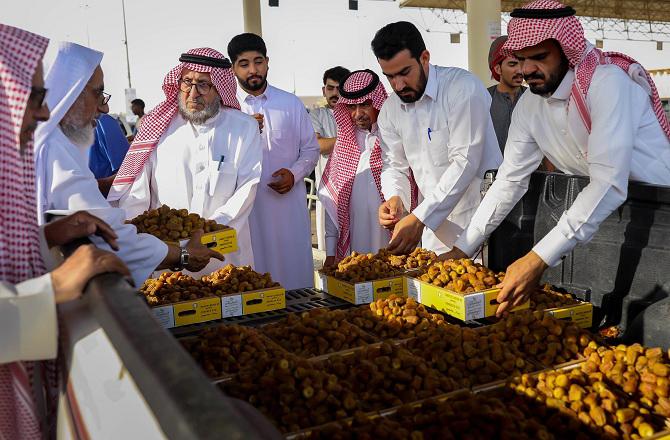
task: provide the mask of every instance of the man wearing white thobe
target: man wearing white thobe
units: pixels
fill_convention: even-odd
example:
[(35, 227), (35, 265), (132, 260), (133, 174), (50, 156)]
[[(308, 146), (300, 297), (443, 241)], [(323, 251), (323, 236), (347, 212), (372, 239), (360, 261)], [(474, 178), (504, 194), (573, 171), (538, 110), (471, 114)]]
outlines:
[(508, 29), (509, 38), (502, 50), (518, 57), (530, 91), (521, 97), (513, 114), (505, 151), (505, 158), (496, 177), (470, 224), (456, 243), (453, 251), (443, 257), (460, 257), (473, 254), (483, 241), (501, 222), (527, 190), (530, 176), (545, 155), (562, 172), (590, 177), (590, 182), (579, 194), (570, 208), (563, 214), (555, 227), (526, 255), (508, 267), (502, 289), (498, 297), (498, 315), (525, 301), (532, 290), (536, 288), (545, 269), (556, 264), (578, 244), (588, 242), (596, 232), (601, 222), (626, 200), (629, 179), (655, 184), (670, 185), (670, 126), (651, 78), (641, 66), (624, 54), (602, 53), (587, 41), (573, 9), (554, 1), (540, 0), (514, 11)]
[(228, 46), (228, 53), (240, 86), (237, 95), (243, 112), (253, 115), (262, 115), (263, 164), (261, 178), (252, 212), (249, 219), (256, 271), (267, 272), (287, 289), (313, 287), (313, 264), (310, 221), (307, 209), (304, 179), (315, 167), (319, 154), (319, 147), (306, 109), (297, 97), (267, 84), (268, 59), (264, 42), (259, 36), (252, 34), (242, 34), (233, 38)]
[[(47, 96), (47, 104), (52, 111), (50, 119), (38, 127), (35, 137), (38, 221), (43, 224), (50, 213), (57, 214), (70, 213), (80, 210), (88, 211), (108, 223), (118, 236), (119, 250), (117, 254), (126, 264), (131, 271), (135, 284), (139, 286), (157, 268), (172, 268), (180, 265), (182, 250), (177, 246), (168, 245), (152, 235), (138, 233), (133, 225), (125, 224), (125, 212), (121, 209), (111, 207), (100, 192), (95, 178), (88, 166), (88, 152), (94, 137), (95, 119), (97, 115), (108, 111), (107, 102), (109, 98), (104, 92), (104, 75), (99, 65), (103, 55), (99, 52), (71, 43), (63, 43), (45, 79), (45, 86), (51, 91)], [(221, 255), (200, 244), (198, 239), (189, 243), (184, 250), (189, 253), (188, 269), (199, 271), (213, 258), (222, 259)], [(112, 249), (100, 237), (90, 236), (91, 241), (98, 247), (107, 250)]]
[[(382, 177), (382, 188), (387, 201), (379, 208), (380, 223), (394, 230), (388, 250), (401, 254), (410, 252), (421, 239), (422, 246), (436, 252), (444, 252), (450, 248), (469, 221), (480, 201), (480, 185), (485, 172), (498, 167), (502, 159), (489, 113), (491, 98), (481, 82), (472, 74), (459, 68), (435, 66), (429, 63), (430, 55), (417, 28), (409, 22), (391, 23), (378, 31), (372, 42), (372, 47), (383, 72), (396, 92), (385, 103), (380, 113), (378, 123), (381, 136), (384, 141), (382, 155), (384, 162)], [(408, 176), (411, 170), (421, 193), (419, 204), (411, 213), (407, 213), (409, 190)]]
[(361, 253), (376, 253), (379, 249), (387, 247), (391, 234), (378, 223), (378, 207), (384, 200), (381, 190), (381, 172), (382, 166), (381, 153), (383, 140), (379, 136), (376, 122), (379, 111), (387, 97), (386, 92), (377, 75), (369, 70), (356, 71), (345, 77), (341, 87), (341, 96), (334, 109), (338, 127), (336, 144), (324, 171), (324, 176), (320, 185), (319, 196), (323, 203), (326, 211), (326, 233), (327, 257), (324, 265), (328, 266), (334, 264), (353, 251)]
[[(309, 113), (319, 145), (320, 151), (319, 160), (315, 168), (315, 185), (318, 190), (327, 161), (333, 150), (336, 139), (337, 127), (333, 110), (340, 96), (339, 92), (339, 88), (345, 76), (349, 74), (349, 70), (341, 66), (336, 66), (325, 71), (323, 77), (323, 83), (322, 92), (326, 102), (325, 106), (312, 109)], [(319, 250), (326, 251), (326, 232), (325, 213), (321, 201), (317, 199), (315, 212), (316, 216), (316, 224), (317, 246)]]
[[(177, 209), (184, 208), (203, 217), (234, 228), (237, 233), (238, 251), (226, 255), (225, 262), (213, 261), (197, 275), (208, 274), (228, 263), (254, 266), (254, 261), (248, 222), (261, 172), (262, 148), (257, 122), (251, 117), (239, 111), (235, 93), (235, 79), (230, 69), (230, 63), (217, 51), (207, 48), (190, 50), (180, 58), (185, 60), (167, 74), (163, 87), (167, 99), (145, 117), (146, 129), (137, 138), (139, 143), (159, 118), (172, 115), (171, 121), (163, 133), (154, 133), (152, 137), (159, 140), (151, 155), (129, 189), (119, 197), (119, 206), (125, 210), (127, 218), (132, 218), (149, 209), (155, 209), (164, 204)], [(202, 108), (189, 109), (189, 103), (197, 104), (202, 102)]]

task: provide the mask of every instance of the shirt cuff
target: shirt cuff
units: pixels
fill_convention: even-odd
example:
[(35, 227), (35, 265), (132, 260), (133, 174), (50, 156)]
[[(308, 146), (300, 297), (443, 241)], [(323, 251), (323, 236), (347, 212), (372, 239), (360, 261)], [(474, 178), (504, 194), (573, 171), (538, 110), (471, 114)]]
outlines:
[(464, 230), (454, 244), (454, 246), (458, 248), (462, 251), (467, 255), (471, 257), (480, 249), (485, 240), (485, 236), (479, 231), (474, 227), (469, 226)]
[(430, 215), (433, 211), (427, 202), (427, 200), (425, 200), (417, 206), (412, 213), (427, 227), (433, 231), (437, 230), (446, 218), (440, 219), (436, 216)]
[(44, 263), (47, 270), (50, 271), (59, 265), (62, 261), (62, 257), (58, 257), (60, 253), (56, 247), (50, 249), (47, 242), (45, 234), (45, 227), (47, 224), (40, 226), (39, 230), (40, 252)]
[(576, 239), (570, 239), (564, 236), (556, 226), (551, 231), (534, 246), (533, 250), (548, 266), (553, 267), (560, 263), (564, 255), (573, 250), (577, 243)]

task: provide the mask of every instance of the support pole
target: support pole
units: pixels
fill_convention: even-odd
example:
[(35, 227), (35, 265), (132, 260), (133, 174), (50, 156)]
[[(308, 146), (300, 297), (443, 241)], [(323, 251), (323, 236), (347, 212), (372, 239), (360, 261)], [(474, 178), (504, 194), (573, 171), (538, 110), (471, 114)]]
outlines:
[(261, 9), (260, 0), (243, 0), (244, 31), (256, 34), (262, 37), (261, 13)]
[(466, 0), (467, 26), (468, 50), (468, 69), (478, 77), (487, 86), (492, 85), (491, 74), (488, 65), (488, 54), (491, 42), (501, 34), (501, 0)]

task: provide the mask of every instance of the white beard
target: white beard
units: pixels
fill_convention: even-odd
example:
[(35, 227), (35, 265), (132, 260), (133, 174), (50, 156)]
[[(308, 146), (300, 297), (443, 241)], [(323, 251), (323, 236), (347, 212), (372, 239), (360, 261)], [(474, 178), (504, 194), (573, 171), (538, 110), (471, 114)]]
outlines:
[(88, 124), (78, 127), (72, 124), (61, 122), (61, 128), (66, 137), (76, 146), (81, 149), (90, 147), (95, 142), (95, 128)]

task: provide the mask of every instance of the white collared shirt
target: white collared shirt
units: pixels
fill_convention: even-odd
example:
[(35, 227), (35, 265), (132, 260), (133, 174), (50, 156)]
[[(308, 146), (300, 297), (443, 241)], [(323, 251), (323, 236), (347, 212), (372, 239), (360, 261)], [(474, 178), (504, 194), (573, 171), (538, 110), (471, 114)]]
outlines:
[[(361, 152), (353, 184), (349, 208), (350, 224), (350, 251), (355, 251), (361, 253), (375, 253), (380, 249), (387, 246), (390, 238), (390, 233), (379, 224), (378, 215), (378, 208), (382, 201), (370, 167), (370, 157), (378, 137), (377, 123), (374, 123), (371, 131), (355, 127), (357, 144)], [(336, 256), (337, 244), (339, 234), (336, 207), (326, 213), (326, 248), (327, 256)]]
[(554, 266), (579, 243), (586, 243), (593, 237), (601, 222), (626, 200), (629, 179), (653, 184), (670, 185), (670, 144), (653, 112), (648, 94), (621, 69), (613, 65), (603, 65), (596, 68), (586, 100), (592, 120), (591, 135), (587, 132), (575, 108), (569, 104), (571, 88), (574, 81), (574, 71), (570, 69), (552, 96), (547, 98), (529, 92), (522, 95), (514, 111), (505, 151), (505, 158), (494, 183), (487, 193), (469, 226), (455, 245), (468, 254), (472, 255), (485, 239), (501, 222), (527, 190), (530, 176), (545, 156), (563, 172), (590, 177), (590, 182), (577, 197), (571, 207), (563, 214), (558, 223), (533, 249), (549, 266)]
[(240, 265), (253, 265), (254, 261), (249, 233), (248, 218), (252, 208), (261, 172), (262, 149), (256, 121), (240, 111), (222, 106), (218, 113), (200, 125), (189, 123), (178, 113), (173, 119), (130, 189), (119, 200), (119, 207), (124, 208), (129, 220), (149, 209), (155, 209), (165, 204), (175, 209), (186, 209), (203, 217), (231, 227), (236, 230), (239, 251), (226, 255), (225, 262), (214, 260), (198, 274), (207, 274), (229, 263)]
[[(476, 77), (463, 69), (430, 65), (425, 92), (419, 100), (410, 104), (403, 103), (395, 93), (391, 94), (382, 107), (378, 120), (381, 136), (384, 140), (382, 186), (385, 197), (400, 196), (407, 210), (410, 202), (409, 172), (411, 168), (423, 199), (413, 212), (430, 230), (435, 231), (443, 244), (450, 247), (458, 234), (466, 226), (480, 201), (479, 186), (485, 172), (489, 169), (496, 169), (503, 160), (489, 113), (491, 99), (490, 94)], [(446, 233), (442, 229), (448, 219), (453, 231)]]

